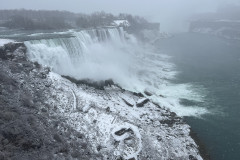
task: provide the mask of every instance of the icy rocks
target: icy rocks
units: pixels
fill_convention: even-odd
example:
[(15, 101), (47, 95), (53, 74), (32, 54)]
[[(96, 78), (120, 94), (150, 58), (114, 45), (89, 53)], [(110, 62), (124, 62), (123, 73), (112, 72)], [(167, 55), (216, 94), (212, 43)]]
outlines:
[(148, 96), (152, 96), (153, 95), (150, 91), (146, 90), (145, 89), (144, 94)]
[[(17, 56), (22, 57), (26, 58), (25, 57), (26, 47), (23, 43), (17, 42), (11, 43), (13, 42), (9, 43), (8, 43), (1, 47), (0, 48), (0, 58), (5, 59), (12, 59)], [(17, 49), (21, 51), (15, 52)]]
[(139, 99), (136, 104), (137, 107), (143, 107), (147, 102), (148, 104), (149, 100), (148, 98), (141, 98), (143, 99)]
[(128, 106), (133, 107), (134, 105), (134, 104), (128, 101), (123, 98), (122, 99)]
[(124, 102), (126, 104), (131, 107), (133, 107), (135, 105), (135, 101), (132, 99), (126, 96), (123, 96), (122, 99)]

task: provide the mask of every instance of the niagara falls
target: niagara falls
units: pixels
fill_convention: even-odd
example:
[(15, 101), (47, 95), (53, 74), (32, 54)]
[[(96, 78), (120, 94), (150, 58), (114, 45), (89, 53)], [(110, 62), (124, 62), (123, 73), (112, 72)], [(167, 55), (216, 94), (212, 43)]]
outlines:
[(144, 1), (117, 1), (103, 0), (98, 2), (82, 0), (76, 1), (72, 0), (60, 2), (56, 0), (36, 2), (28, 0), (22, 0), (20, 4), (17, 0), (2, 1), (0, 7), (0, 160), (142, 160), (239, 160), (240, 138), (240, 100), (240, 3), (236, 0), (193, 1), (189, 0), (167, 2), (162, 0)]

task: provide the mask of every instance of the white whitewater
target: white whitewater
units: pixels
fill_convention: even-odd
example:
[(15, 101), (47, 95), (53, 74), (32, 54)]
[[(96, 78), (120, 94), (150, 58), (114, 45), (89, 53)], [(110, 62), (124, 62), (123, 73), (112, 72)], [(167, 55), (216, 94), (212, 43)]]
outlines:
[(193, 90), (191, 85), (187, 84), (177, 85), (171, 84), (169, 80), (173, 79), (177, 74), (172, 63), (170, 63), (170, 57), (154, 52), (153, 47), (141, 44), (137, 41), (135, 37), (124, 32), (122, 28), (107, 28), (105, 29), (99, 29), (85, 30), (77, 32), (71, 31), (72, 37), (70, 38), (61, 38), (26, 41), (25, 44), (28, 49), (28, 55), (30, 60), (39, 62), (40, 64), (48, 66), (54, 71), (62, 75), (67, 75), (79, 79), (86, 79), (101, 80), (112, 79), (121, 86), (126, 89), (137, 92), (144, 92), (146, 89), (154, 94), (150, 97), (153, 101), (169, 108), (180, 116), (198, 116), (207, 112), (205, 109), (194, 106), (190, 107), (184, 107), (179, 102), (181, 98), (192, 99), (198, 101), (203, 101), (203, 97)]

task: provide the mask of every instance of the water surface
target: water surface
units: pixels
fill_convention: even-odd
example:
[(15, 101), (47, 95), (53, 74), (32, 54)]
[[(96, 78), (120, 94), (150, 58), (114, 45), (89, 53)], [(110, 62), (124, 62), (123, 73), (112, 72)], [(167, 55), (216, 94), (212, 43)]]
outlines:
[(186, 121), (190, 124), (193, 130), (205, 146), (212, 160), (237, 160), (240, 156), (240, 43), (202, 34), (185, 33), (183, 34), (179, 34), (172, 38), (159, 40), (156, 44), (161, 52), (172, 56), (172, 61), (174, 62), (179, 73), (177, 77), (174, 81), (174, 83), (190, 83), (197, 89), (199, 89), (199, 93), (204, 94), (204, 103), (196, 103), (183, 98), (182, 102), (185, 106), (194, 105), (207, 108), (210, 113), (202, 116), (201, 118), (185, 117)]

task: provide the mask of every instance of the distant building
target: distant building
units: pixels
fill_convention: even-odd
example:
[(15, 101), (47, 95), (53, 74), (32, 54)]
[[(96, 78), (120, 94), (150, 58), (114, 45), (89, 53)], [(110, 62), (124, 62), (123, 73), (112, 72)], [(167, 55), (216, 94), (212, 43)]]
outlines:
[(111, 24), (111, 25), (121, 27), (129, 27), (130, 26), (130, 22), (129, 24), (128, 20), (114, 20)]

